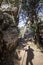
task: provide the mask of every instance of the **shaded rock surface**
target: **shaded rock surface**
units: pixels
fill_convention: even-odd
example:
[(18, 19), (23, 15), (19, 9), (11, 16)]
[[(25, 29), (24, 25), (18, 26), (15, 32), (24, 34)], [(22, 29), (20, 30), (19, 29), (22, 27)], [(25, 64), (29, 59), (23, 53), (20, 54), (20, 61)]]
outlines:
[[(19, 61), (18, 61), (18, 55), (14, 53), (16, 53), (16, 48), (15, 47), (17, 47), (18, 34), (19, 34), (18, 27), (16, 25), (17, 22), (15, 23), (15, 21), (14, 18), (12, 17), (13, 15), (9, 14), (9, 12), (11, 12), (11, 11), (7, 12), (4, 11), (4, 12), (2, 10), (0, 11), (0, 30), (2, 32), (3, 36), (2, 36), (2, 39), (0, 38), (0, 43), (2, 46), (0, 50), (0, 65), (19, 65)], [(0, 36), (1, 36), (1, 33), (0, 33)], [(3, 45), (2, 44), (3, 44)], [(17, 58), (16, 57), (17, 57)]]

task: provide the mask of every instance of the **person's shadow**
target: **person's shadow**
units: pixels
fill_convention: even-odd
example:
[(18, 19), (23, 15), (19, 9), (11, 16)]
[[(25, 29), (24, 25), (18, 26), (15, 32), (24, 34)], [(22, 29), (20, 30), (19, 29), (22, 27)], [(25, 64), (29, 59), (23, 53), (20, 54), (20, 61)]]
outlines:
[(26, 64), (27, 65), (30, 63), (30, 65), (33, 65), (32, 59), (34, 59), (34, 55), (33, 51), (34, 51), (31, 47), (30, 49), (30, 45), (27, 50), (24, 51), (27, 51), (27, 55)]

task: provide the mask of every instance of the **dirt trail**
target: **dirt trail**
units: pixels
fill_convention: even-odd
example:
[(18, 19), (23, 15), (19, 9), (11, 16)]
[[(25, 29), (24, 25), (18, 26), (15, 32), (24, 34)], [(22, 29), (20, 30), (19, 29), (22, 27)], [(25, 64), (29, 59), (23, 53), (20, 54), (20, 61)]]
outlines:
[[(43, 53), (40, 52), (40, 48), (39, 50), (35, 44), (31, 42), (27, 42), (27, 45), (23, 48), (25, 49), (21, 49), (20, 52), (21, 60), (20, 61), (20, 65), (43, 65)], [(28, 55), (28, 59), (31, 58), (29, 62), (28, 60), (28, 64), (26, 64), (27, 60), (27, 52), (25, 50), (29, 49), (28, 48), (28, 46), (31, 46), (29, 47), (35, 51), (32, 52), (34, 56), (34, 59), (31, 54), (29, 55)], [(31, 52), (28, 53), (29, 54)], [(30, 56), (32, 57), (29, 57)]]

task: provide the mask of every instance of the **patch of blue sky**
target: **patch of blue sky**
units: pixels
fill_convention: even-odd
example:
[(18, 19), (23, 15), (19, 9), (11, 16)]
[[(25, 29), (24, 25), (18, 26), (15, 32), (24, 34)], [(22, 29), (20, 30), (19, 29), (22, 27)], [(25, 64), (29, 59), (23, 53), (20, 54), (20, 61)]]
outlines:
[[(26, 12), (24, 12), (23, 9), (19, 15), (19, 22), (18, 27), (20, 27), (24, 26), (28, 18), (26, 15)], [(38, 13), (38, 16), (43, 16), (43, 8), (41, 8)]]
[(38, 13), (39, 18), (43, 21), (43, 9), (42, 7)]
[(19, 22), (18, 27), (21, 27), (25, 25), (26, 21), (28, 18), (23, 10), (22, 10), (20, 14), (19, 15)]

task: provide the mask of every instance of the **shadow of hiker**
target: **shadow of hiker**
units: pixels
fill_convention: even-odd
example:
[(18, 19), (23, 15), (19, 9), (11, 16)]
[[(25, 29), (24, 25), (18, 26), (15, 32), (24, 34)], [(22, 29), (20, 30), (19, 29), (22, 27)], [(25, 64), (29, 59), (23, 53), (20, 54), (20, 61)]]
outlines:
[(30, 45), (27, 50), (24, 51), (27, 51), (27, 55), (26, 64), (27, 65), (30, 63), (30, 65), (33, 65), (32, 59), (34, 59), (34, 55), (33, 51), (34, 51), (31, 47), (30, 49)]

